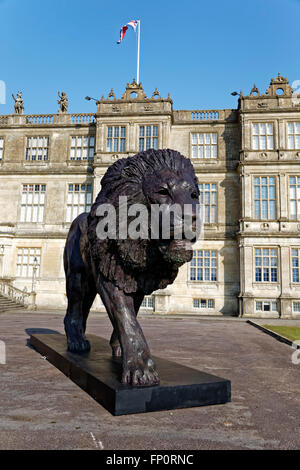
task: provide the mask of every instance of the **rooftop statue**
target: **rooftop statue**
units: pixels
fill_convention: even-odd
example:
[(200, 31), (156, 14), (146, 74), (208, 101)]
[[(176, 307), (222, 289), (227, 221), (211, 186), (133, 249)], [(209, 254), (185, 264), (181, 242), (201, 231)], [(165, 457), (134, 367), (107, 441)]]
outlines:
[(17, 114), (23, 114), (24, 108), (24, 102), (22, 98), (22, 92), (18, 91), (17, 96), (16, 98), (13, 93), (12, 96), (15, 102), (14, 107), (14, 113)]
[(58, 103), (60, 107), (59, 109), (59, 113), (67, 113), (68, 109), (68, 100), (67, 96), (65, 92), (61, 92), (61, 95), (59, 91), (58, 92), (58, 96), (59, 98)]

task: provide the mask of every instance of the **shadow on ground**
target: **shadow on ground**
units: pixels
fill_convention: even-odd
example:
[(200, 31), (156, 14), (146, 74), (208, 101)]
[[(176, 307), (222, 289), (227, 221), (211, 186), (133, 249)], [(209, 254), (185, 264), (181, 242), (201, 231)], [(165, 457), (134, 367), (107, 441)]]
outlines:
[(45, 328), (26, 328), (25, 331), (29, 337), (26, 341), (26, 346), (31, 347), (29, 348), (34, 349), (30, 344), (30, 336), (33, 334), (61, 334), (59, 331)]

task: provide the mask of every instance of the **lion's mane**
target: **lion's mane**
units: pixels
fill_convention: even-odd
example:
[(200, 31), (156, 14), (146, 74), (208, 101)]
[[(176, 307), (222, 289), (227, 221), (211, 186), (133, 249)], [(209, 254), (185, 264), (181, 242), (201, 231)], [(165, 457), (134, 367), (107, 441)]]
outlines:
[(96, 214), (99, 204), (110, 203), (119, 211), (119, 196), (127, 196), (128, 206), (134, 203), (144, 204), (149, 206), (142, 189), (143, 180), (152, 174), (166, 168), (181, 177), (185, 174), (191, 175), (198, 190), (196, 177), (191, 161), (176, 151), (169, 149), (157, 150), (151, 149), (134, 156), (118, 160), (108, 168), (101, 182), (101, 189), (91, 209), (88, 219), (88, 234), (91, 256), (95, 269), (112, 282), (127, 293), (140, 292), (150, 294), (155, 290), (164, 288), (169, 284), (173, 283), (178, 273), (179, 266), (190, 259), (190, 254), (186, 253), (186, 259), (180, 263), (174, 263), (164, 260), (158, 249), (158, 241), (154, 242), (148, 239), (133, 240), (128, 238), (124, 240), (118, 239), (114, 240), (108, 239), (102, 240), (97, 237), (96, 228), (100, 218)]

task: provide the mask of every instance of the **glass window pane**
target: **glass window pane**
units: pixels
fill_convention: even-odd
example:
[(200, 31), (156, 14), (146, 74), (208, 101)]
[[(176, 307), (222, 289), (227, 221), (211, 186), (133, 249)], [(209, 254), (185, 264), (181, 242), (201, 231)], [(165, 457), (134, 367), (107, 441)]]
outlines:
[(107, 152), (112, 152), (112, 139), (108, 139), (107, 142)]
[(253, 143), (252, 141), (253, 145), (253, 149), (256, 150), (259, 148), (258, 145), (258, 136), (253, 136)]
[(294, 147), (294, 137), (292, 136), (288, 136), (288, 147), (289, 149), (293, 149)]
[(271, 150), (271, 149), (275, 148), (273, 146), (273, 136), (268, 136), (267, 139), (267, 148)]
[(265, 123), (261, 123), (259, 126), (259, 131), (260, 135), (265, 135), (266, 133), (266, 125)]
[(259, 139), (259, 148), (262, 149), (266, 149), (266, 140), (265, 136), (260, 136)]

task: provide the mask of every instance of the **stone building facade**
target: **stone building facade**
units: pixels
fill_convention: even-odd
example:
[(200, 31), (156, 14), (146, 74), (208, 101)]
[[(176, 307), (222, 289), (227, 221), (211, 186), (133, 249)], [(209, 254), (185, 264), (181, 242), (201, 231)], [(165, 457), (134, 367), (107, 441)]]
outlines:
[[(0, 286), (2, 291), (24, 293), (28, 303), (44, 308), (65, 308), (66, 302), (63, 266), (63, 249), (70, 222), (81, 212), (87, 211), (100, 189), (101, 179), (109, 165), (117, 159), (131, 155), (148, 148), (174, 148), (191, 159), (198, 177), (204, 213), (204, 236), (194, 247), (194, 259), (182, 267), (175, 283), (145, 299), (143, 309), (160, 313), (192, 313), (202, 315), (235, 315), (265, 317), (300, 318), (300, 95), (295, 95), (287, 80), (279, 75), (262, 95), (255, 85), (248, 96), (240, 94), (237, 109), (203, 110), (174, 110), (171, 98), (162, 98), (156, 88), (150, 99), (146, 96), (141, 84), (129, 83), (122, 97), (118, 100), (112, 91), (97, 102), (96, 114), (67, 114), (67, 106), (54, 115), (25, 115), (23, 111), (9, 115), (0, 115)], [(93, 308), (102, 310), (101, 300), (97, 298)]]

